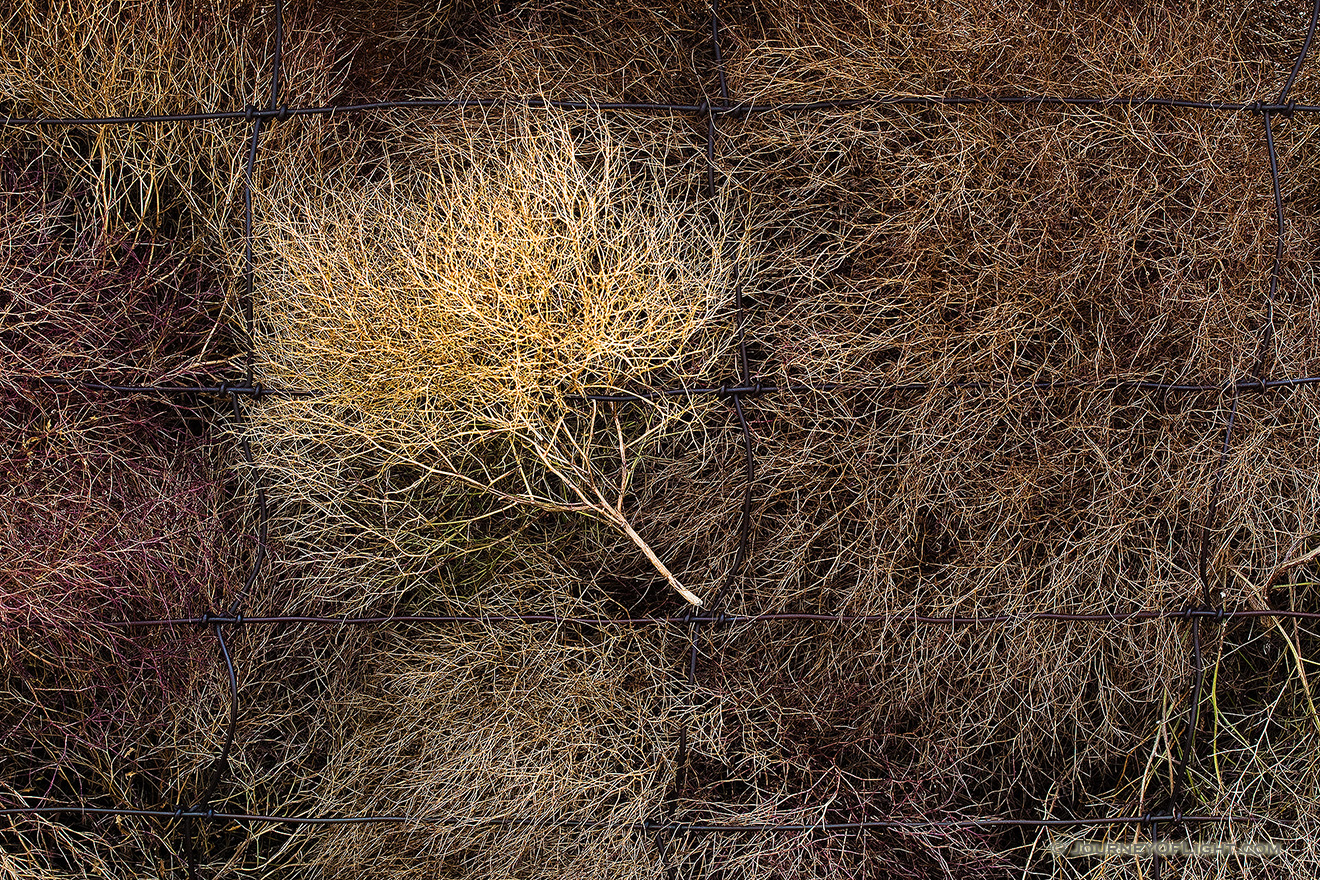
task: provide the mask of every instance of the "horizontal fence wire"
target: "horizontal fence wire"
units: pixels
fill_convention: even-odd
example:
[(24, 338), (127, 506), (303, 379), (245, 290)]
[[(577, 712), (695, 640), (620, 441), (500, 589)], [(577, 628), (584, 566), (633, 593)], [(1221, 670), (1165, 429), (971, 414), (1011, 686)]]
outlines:
[[(669, 398), (706, 396), (729, 397), (753, 397), (778, 394), (889, 393), (893, 394), (944, 391), (1020, 392), (1073, 390), (1087, 392), (1114, 390), (1152, 391), (1170, 393), (1208, 393), (1235, 394), (1320, 385), (1320, 376), (1307, 375), (1287, 378), (1230, 380), (1217, 382), (1164, 382), (1116, 377), (1093, 380), (990, 381), (910, 382), (791, 383), (785, 384), (734, 381), (717, 386), (676, 387), (613, 393), (569, 393), (563, 397), (568, 401), (614, 403), (639, 403)], [(28, 382), (127, 395), (202, 395), (227, 397), (233, 395), (256, 398), (315, 398), (332, 395), (332, 390), (321, 390), (268, 388), (259, 383), (221, 383), (214, 385), (149, 385), (115, 384), (74, 380), (67, 377), (17, 375), (9, 378)]]
[[(965, 95), (893, 95), (792, 102), (735, 101), (730, 98), (720, 49), (718, 1), (711, 8), (711, 45), (719, 81), (719, 102), (662, 103), (559, 100), (533, 96), (510, 98), (433, 98), (296, 107), (279, 103), (283, 34), (282, 0), (276, 0), (270, 103), (236, 110), (106, 117), (0, 117), (0, 127), (61, 127), (233, 121), (251, 125), (244, 177), (244, 221), (243, 328), (247, 338), (245, 375), (238, 380), (196, 385), (145, 385), (90, 382), (51, 376), (19, 377), (33, 382), (126, 395), (214, 395), (230, 400), (236, 426), (244, 423), (240, 399), (315, 397), (328, 392), (265, 388), (255, 380), (252, 302), (252, 175), (263, 123), (301, 117), (398, 110), (489, 109), (518, 107), (613, 113), (696, 115), (707, 120), (708, 189), (714, 190), (715, 119), (852, 110), (989, 106), (1091, 110), (1154, 108), (1255, 114), (1263, 123), (1275, 207), (1276, 241), (1257, 366), (1252, 377), (1215, 382), (1171, 383), (1115, 377), (1093, 380), (920, 382), (832, 383), (764, 383), (756, 379), (747, 359), (745, 305), (738, 295), (737, 343), (741, 375), (719, 386), (649, 389), (566, 395), (569, 400), (622, 404), (674, 397), (712, 395), (733, 400), (745, 442), (748, 479), (738, 534), (739, 552), (728, 576), (733, 579), (747, 556), (751, 488), (756, 479), (753, 452), (742, 400), (763, 395), (856, 392), (1131, 390), (1171, 393), (1218, 393), (1231, 397), (1211, 500), (1201, 530), (1198, 576), (1203, 590), (1201, 605), (1172, 609), (1090, 613), (1058, 611), (940, 616), (908, 612), (870, 614), (774, 613), (759, 614), (695, 613), (647, 617), (575, 617), (543, 614), (332, 616), (245, 616), (241, 610), (268, 557), (269, 500), (257, 476), (258, 550), (250, 573), (225, 613), (167, 619), (107, 621), (102, 625), (127, 629), (177, 625), (207, 626), (214, 631), (230, 685), (228, 721), (222, 747), (200, 796), (189, 807), (163, 810), (44, 804), (0, 808), (0, 816), (63, 815), (134, 817), (184, 821), (189, 876), (198, 870), (191, 824), (215, 821), (325, 826), (370, 823), (599, 829), (621, 827), (616, 823), (584, 821), (539, 822), (507, 817), (466, 818), (377, 815), (326, 817), (229, 812), (210, 807), (234, 745), (239, 714), (238, 674), (224, 634), (225, 627), (245, 625), (360, 625), (538, 623), (587, 626), (680, 625), (691, 627), (693, 652), (688, 681), (695, 683), (695, 640), (697, 627), (797, 621), (828, 623), (911, 623), (958, 627), (1038, 621), (1133, 624), (1161, 619), (1191, 623), (1193, 672), (1189, 692), (1191, 716), (1183, 731), (1171, 792), (1166, 807), (1140, 815), (1072, 818), (983, 817), (931, 820), (877, 818), (846, 822), (772, 823), (648, 820), (626, 826), (640, 831), (673, 834), (773, 833), (878, 829), (1072, 828), (1137, 825), (1156, 840), (1159, 824), (1273, 823), (1278, 819), (1247, 814), (1208, 815), (1181, 811), (1185, 781), (1195, 760), (1195, 736), (1205, 680), (1199, 630), (1202, 623), (1261, 618), (1320, 620), (1320, 612), (1274, 609), (1227, 609), (1212, 603), (1207, 567), (1207, 537), (1215, 523), (1241, 394), (1320, 385), (1320, 375), (1269, 379), (1268, 368), (1274, 336), (1274, 306), (1281, 279), (1285, 221), (1272, 120), (1320, 111), (1320, 106), (1297, 103), (1289, 94), (1308, 53), (1320, 14), (1320, 0), (1314, 4), (1307, 34), (1283, 89), (1276, 101), (1225, 102), (1154, 96)], [(245, 463), (256, 470), (249, 439), (239, 439)], [(1157, 877), (1161, 863), (1157, 854), (1153, 865)]]
[(334, 817), (259, 814), (208, 810), (157, 810), (91, 807), (80, 805), (0, 808), (0, 816), (81, 814), (91, 816), (111, 816), (320, 826), (366, 824), (407, 824), (456, 827), (514, 827), (601, 830), (629, 828), (638, 830), (703, 833), (782, 833), (845, 830), (888, 829), (914, 830), (919, 829), (949, 830), (988, 828), (1071, 828), (1140, 825), (1166, 821), (1205, 824), (1258, 824), (1278, 822), (1274, 818), (1247, 814), (1211, 814), (1152, 813), (1136, 816), (1025, 819), (998, 817), (918, 820), (896, 819), (872, 819), (841, 822), (793, 823), (721, 823), (675, 821), (663, 823), (644, 821), (627, 823), (606, 821), (572, 820), (543, 821), (508, 817), (487, 817), (460, 819), (450, 816), (373, 815)]
[[(1180, 607), (1175, 609), (1120, 612), (1062, 612), (1056, 611), (938, 616), (903, 612), (860, 614), (836, 614), (797, 612), (746, 614), (697, 614), (611, 617), (569, 616), (546, 614), (434, 615), (416, 614), (365, 616), (268, 615), (203, 615), (194, 617), (101, 621), (97, 625), (118, 628), (177, 626), (256, 625), (302, 625), (345, 626), (423, 624), (476, 624), (537, 623), (557, 625), (608, 626), (652, 626), (757, 624), (794, 621), (842, 624), (861, 623), (904, 623), (953, 626), (978, 626), (1038, 621), (1112, 623), (1126, 624), (1175, 619), (1185, 621), (1195, 618), (1214, 622), (1262, 618), (1320, 620), (1320, 613), (1282, 609)], [(6, 628), (17, 628), (19, 624), (11, 624)]]
[(1320, 105), (1260, 102), (1218, 102), (1154, 96), (1119, 96), (985, 95), (957, 96), (885, 95), (863, 98), (771, 103), (699, 104), (562, 100), (531, 96), (507, 98), (422, 98), (394, 101), (296, 107), (247, 107), (241, 110), (216, 111), (185, 114), (150, 114), (104, 117), (28, 117), (0, 116), (0, 126), (35, 127), (123, 125), (217, 121), (254, 122), (268, 120), (282, 121), (301, 116), (316, 116), (397, 110), (488, 109), (520, 107), (613, 113), (648, 113), (682, 115), (740, 116), (809, 113), (831, 111), (895, 108), (994, 106), (1037, 108), (1071, 108), (1100, 110), (1114, 108), (1161, 108), (1278, 115), (1286, 118), (1298, 113), (1320, 112)]

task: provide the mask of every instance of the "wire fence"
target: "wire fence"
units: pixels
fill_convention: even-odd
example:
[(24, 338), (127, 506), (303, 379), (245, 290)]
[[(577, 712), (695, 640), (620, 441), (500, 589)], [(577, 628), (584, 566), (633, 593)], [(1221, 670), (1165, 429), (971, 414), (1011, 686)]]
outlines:
[[(242, 457), (253, 473), (257, 528), (256, 555), (239, 591), (223, 611), (192, 617), (105, 621), (104, 625), (128, 630), (170, 626), (201, 626), (213, 630), (229, 686), (228, 715), (222, 745), (193, 801), (169, 811), (79, 804), (0, 806), (0, 816), (64, 815), (136, 817), (180, 823), (190, 878), (198, 874), (197, 838), (210, 822), (279, 823), (297, 827), (381, 823), (465, 827), (489, 825), (545, 827), (545, 823), (508, 818), (400, 815), (314, 816), (248, 814), (214, 809), (210, 804), (227, 770), (241, 709), (238, 671), (225, 632), (235, 626), (354, 626), (490, 624), (512, 622), (589, 626), (674, 626), (688, 629), (687, 680), (693, 692), (697, 686), (698, 633), (702, 627), (804, 621), (826, 624), (893, 623), (955, 627), (1042, 621), (1135, 624), (1159, 620), (1181, 621), (1189, 627), (1192, 646), (1188, 709), (1168, 799), (1146, 814), (1072, 818), (984, 817), (925, 821), (876, 817), (856, 821), (771, 824), (706, 823), (673, 819), (675, 798), (689, 772), (686, 731), (680, 729), (675, 778), (662, 818), (635, 823), (634, 831), (655, 836), (662, 863), (668, 860), (665, 838), (680, 834), (779, 833), (879, 829), (1069, 829), (1136, 825), (1158, 843), (1161, 827), (1273, 822), (1261, 815), (1186, 813), (1186, 786), (1196, 760), (1195, 742), (1205, 678), (1201, 625), (1264, 618), (1320, 620), (1320, 612), (1287, 609), (1229, 608), (1215, 605), (1208, 572), (1209, 536), (1217, 521), (1241, 395), (1316, 386), (1320, 376), (1270, 377), (1269, 370), (1275, 334), (1274, 310), (1281, 277), (1286, 222), (1274, 136), (1274, 119), (1320, 111), (1320, 106), (1297, 103), (1290, 93), (1307, 57), (1320, 19), (1320, 0), (1315, 0), (1302, 44), (1282, 90), (1274, 101), (1224, 102), (1152, 96), (1052, 96), (1048, 95), (880, 96), (855, 99), (781, 103), (742, 102), (730, 95), (722, 50), (720, 0), (712, 0), (709, 47), (720, 103), (650, 103), (555, 100), (540, 97), (424, 99), (297, 107), (281, 104), (284, 33), (284, 0), (275, 0), (270, 90), (267, 106), (177, 115), (39, 118), (0, 117), (0, 125), (15, 127), (127, 125), (232, 120), (251, 124), (243, 175), (243, 270), (240, 302), (245, 361), (242, 375), (215, 385), (118, 385), (41, 375), (24, 377), (33, 382), (125, 395), (206, 396), (228, 399)], [(718, 386), (637, 389), (629, 392), (576, 395), (575, 400), (624, 404), (670, 397), (713, 395), (730, 401), (741, 433), (746, 484), (740, 509), (734, 563), (702, 613), (633, 617), (572, 617), (549, 615), (244, 616), (244, 607), (269, 558), (270, 503), (245, 433), (243, 399), (258, 403), (265, 397), (314, 397), (316, 391), (266, 388), (256, 381), (253, 302), (253, 174), (265, 122), (301, 117), (413, 109), (420, 110), (516, 107), (689, 116), (706, 121), (706, 195), (717, 195), (715, 152), (723, 133), (716, 122), (773, 114), (800, 114), (836, 110), (1002, 105), (1034, 110), (1063, 107), (1083, 109), (1144, 108), (1254, 114), (1261, 120), (1274, 202), (1275, 245), (1253, 374), (1223, 382), (1161, 382), (1116, 376), (1097, 380), (830, 383), (776, 384), (761, 382), (749, 357), (747, 337), (751, 309), (741, 292), (742, 272), (735, 273), (737, 376)], [(750, 524), (757, 471), (747, 401), (763, 396), (852, 392), (891, 394), (949, 391), (1121, 390), (1170, 394), (1218, 394), (1230, 400), (1211, 496), (1201, 524), (1196, 551), (1202, 602), (1197, 606), (1088, 613), (1057, 611), (939, 616), (907, 611), (873, 614), (780, 613), (730, 615), (718, 610), (720, 597), (750, 561)], [(584, 829), (615, 827), (588, 821), (565, 821), (557, 827)], [(1161, 874), (1161, 855), (1152, 854), (1153, 876)]]

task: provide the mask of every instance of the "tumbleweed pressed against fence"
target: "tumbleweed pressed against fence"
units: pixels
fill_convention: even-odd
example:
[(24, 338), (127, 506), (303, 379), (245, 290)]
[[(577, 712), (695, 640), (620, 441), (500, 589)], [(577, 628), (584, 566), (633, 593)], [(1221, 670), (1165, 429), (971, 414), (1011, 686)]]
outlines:
[[(422, 852), (454, 872), (498, 846), (526, 864), (547, 857), (538, 838), (606, 857), (645, 844), (671, 869), (807, 874), (874, 864), (967, 875), (1004, 869), (991, 833), (1117, 827), (1157, 836), (1203, 825), (1265, 827), (1283, 820), (1251, 809), (1250, 762), (1217, 745), (1202, 759), (1203, 714), (1241, 738), (1218, 702), (1230, 624), (1277, 635), (1309, 703), (1302, 608), (1293, 577), (1317, 556), (1303, 525), (1287, 537), (1279, 517), (1308, 521), (1306, 469), (1314, 462), (1314, 357), (1308, 299), (1283, 285), (1290, 205), (1313, 198), (1304, 186), (1287, 200), (1276, 138), (1282, 119), (1302, 128), (1319, 107), (1295, 101), (1320, 3), (1295, 22), (1283, 86), (1213, 80), (1213, 63), (1166, 46), (1171, 83), (1208, 88), (1186, 98), (1140, 93), (1115, 73), (1108, 96), (981, 92), (922, 58), (923, 40), (987, 37), (966, 20), (942, 32), (914, 10), (910, 27), (864, 18), (852, 33), (837, 11), (740, 10), (740, 35), (764, 28), (757, 50), (726, 60), (728, 11), (704, 9), (699, 41), (711, 80), (666, 101), (632, 100), (649, 87), (640, 75), (611, 100), (554, 99), (519, 81), (477, 96), (328, 102), (327, 46), (307, 38), (290, 50), (283, 3), (274, 4), (266, 54), (221, 16), (204, 24), (235, 65), (218, 73), (188, 64), (160, 113), (138, 115), (110, 89), (124, 78), (79, 79), (87, 105), (60, 103), (58, 72), (19, 74), (51, 83), (25, 95), (9, 63), (3, 77), (8, 129), (36, 133), (95, 128), (144, 183), (116, 191), (95, 159), (68, 159), (102, 184), (98, 209), (141, 219), (170, 202), (180, 230), (206, 228), (233, 268), (240, 356), (233, 373), (116, 361), (109, 376), (72, 361), (22, 354), (4, 384), (104, 408), (214, 398), (230, 411), (239, 463), (253, 485), (251, 557), (206, 611), (155, 604), (135, 617), (78, 622), (120, 639), (187, 626), (211, 631), (223, 665), (215, 759), (179, 750), (180, 783), (146, 795), (105, 774), (106, 790), (55, 803), (6, 780), (6, 817), (109, 817), (180, 832), (189, 873), (198, 872), (209, 839), (250, 840), (253, 859), (307, 858), (289, 827), (346, 826), (319, 864), (331, 874), (371, 863), (402, 872)], [(505, 406), (478, 384), (441, 388), (387, 374), (396, 350), (366, 371), (358, 350), (307, 347), (302, 371), (271, 369), (285, 352), (264, 305), (305, 302), (306, 288), (278, 289), (291, 250), (319, 234), (338, 241), (297, 166), (317, 164), (281, 126), (319, 124), (312, 141), (331, 154), (335, 138), (384, 141), (354, 157), (354, 186), (325, 188), (405, 234), (432, 208), (406, 164), (429, 136), (440, 159), (509, 145), (483, 136), (540, 114), (583, 154), (583, 180), (594, 180), (592, 137), (661, 130), (617, 180), (667, 170), (694, 207), (719, 210), (693, 228), (719, 245), (740, 229), (760, 230), (760, 247), (707, 247), (698, 316), (675, 314), (674, 358), (640, 374), (594, 367), (548, 393), (557, 414), (619, 443), (618, 505), (629, 495), (631, 542), (530, 516), (518, 545), (488, 531), (491, 509), (425, 482), (419, 453), (342, 466), (292, 509), (278, 457), (304, 463), (316, 444), (278, 434), (291, 413), (338, 405), (337, 425), (359, 430), (354, 402), (394, 430), (417, 431), (402, 413)], [(918, 768), (961, 761), (985, 788), (951, 793), (904, 778), (899, 756), (867, 756), (893, 785), (846, 788), (812, 755), (779, 771), (766, 737), (809, 743), (811, 726), (850, 712), (912, 747)], [(379, 692), (343, 697), (347, 719), (309, 718), (308, 765), (236, 757), (244, 711), (262, 756), (298, 731), (295, 706), (266, 707), (267, 681), (245, 682), (235, 633), (249, 640), (253, 669), (302, 649), (295, 627), (333, 628), (344, 644), (304, 648), (316, 671), (296, 687), (310, 700), (372, 673)], [(1097, 733), (1094, 743), (1072, 742), (1113, 786), (1111, 810), (1082, 814), (1076, 776), (1023, 783), (1054, 800), (998, 798), (985, 749), (957, 752), (956, 741), (1002, 742), (1012, 761), (1047, 755), (1063, 721)], [(1073, 697), (1043, 733), (927, 701), (922, 665), (1019, 724), (1052, 681)], [(342, 327), (371, 325), (376, 294), (427, 290), (430, 250), (397, 241), (377, 252), (417, 259), (381, 288), (373, 258), (361, 313), (333, 317)], [(568, 583), (617, 561), (638, 613), (608, 614), (582, 593), (537, 594), (538, 578)], [(704, 602), (680, 614), (662, 612), (634, 547), (654, 533), (668, 538), (654, 553)], [(1140, 743), (1114, 719), (1116, 699), (1162, 736), (1167, 770), (1132, 782), (1101, 758), (1132, 760)], [(317, 548), (287, 565), (287, 606), (251, 613), (281, 540)], [(822, 710), (793, 683), (823, 667), (857, 692)], [(307, 257), (303, 276), (341, 286), (345, 254), (330, 247)], [(1262, 195), (1234, 175), (1254, 162), (1268, 188), (1254, 229), (1231, 207)], [(664, 250), (644, 224), (613, 216), (602, 225), (636, 249)], [(1115, 697), (1085, 690), (1091, 651), (1117, 666)], [(535, 75), (574, 43), (533, 52), (511, 37), (507, 54)], [(219, 808), (234, 775), (278, 810)], [(10, 308), (2, 337), (11, 352), (46, 327)], [(901, 711), (874, 707), (878, 694), (931, 713), (928, 731), (903, 731)], [(189, 162), (170, 167), (167, 132), (196, 127)], [(59, 840), (77, 854), (79, 827), (11, 833), (7, 840)], [(885, 77), (890, 57), (916, 65), (927, 95)], [(881, 857), (866, 849), (865, 833), (891, 832), (913, 851)], [(465, 586), (464, 565), (485, 566), (509, 598)], [(417, 581), (444, 583), (446, 615), (394, 609), (435, 600)], [(518, 782), (499, 785), (482, 775), (491, 754), (508, 756)], [(1031, 85), (1030, 62), (970, 57), (1007, 66), (1006, 83)], [(498, 713), (448, 700), (446, 692), (485, 690)], [(225, 190), (189, 192), (194, 174), (230, 174)], [(691, 838), (725, 835), (753, 840), (710, 854)], [(372, 218), (352, 215), (339, 236), (360, 247)], [(1082, 221), (1069, 213), (1087, 186), (1104, 207)], [(506, 195), (543, 177), (528, 163), (512, 172)], [(985, 659), (989, 682), (955, 663), (961, 649)], [(349, 462), (354, 433), (315, 441)], [(26, 3), (4, 34), (31, 41), (22, 17), (43, 14)], [(250, 103), (248, 58), (262, 65), (261, 101)], [(1286, 756), (1314, 734), (1312, 705)], [(1259, 136), (1255, 156), (1235, 128), (1247, 119)], [(1039, 655), (1029, 628), (1060, 631)], [(797, 842), (800, 858), (762, 844), (771, 837)], [(1206, 777), (1243, 799), (1202, 795)], [(1125, 645), (1105, 641), (1113, 631), (1151, 633)], [(1191, 662), (1186, 688), (1170, 677), (1179, 659)], [(601, 469), (589, 460), (576, 486), (585, 491)], [(214, 128), (245, 129), (244, 150)], [(700, 366), (683, 358), (699, 328)], [(1143, 683), (1129, 672), (1145, 663), (1160, 673)], [(129, 807), (132, 793), (173, 808)], [(678, 690), (657, 671), (669, 665), (687, 686)], [(1044, 447), (1062, 461), (1030, 470)], [(568, 682), (577, 704), (548, 698)], [(653, 412), (674, 429), (649, 436)], [(188, 33), (165, 15), (161, 33)], [(1123, 258), (1113, 241), (1137, 235)], [(652, 292), (670, 276), (641, 276)], [(1150, 133), (1168, 115), (1173, 135)]]

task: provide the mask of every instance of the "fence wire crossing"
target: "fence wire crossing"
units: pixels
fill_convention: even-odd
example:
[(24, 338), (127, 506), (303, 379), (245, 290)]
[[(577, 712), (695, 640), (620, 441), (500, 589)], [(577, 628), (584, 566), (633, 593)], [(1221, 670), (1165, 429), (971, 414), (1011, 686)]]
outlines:
[[(213, 397), (227, 402), (238, 430), (240, 453), (252, 476), (257, 526), (256, 555), (240, 589), (224, 610), (195, 617), (104, 622), (124, 630), (189, 624), (212, 630), (229, 684), (228, 714), (220, 750), (192, 802), (168, 811), (81, 804), (0, 806), (2, 816), (63, 815), (133, 817), (179, 823), (190, 879), (198, 875), (198, 841), (210, 822), (280, 823), (292, 826), (328, 826), (376, 823), (469, 827), (488, 825), (546, 827), (546, 823), (506, 818), (398, 815), (306, 816), (226, 812), (211, 803), (226, 774), (240, 715), (240, 675), (225, 635), (229, 626), (381, 626), (407, 624), (445, 625), (517, 622), (589, 626), (671, 626), (687, 630), (686, 678), (692, 693), (697, 685), (700, 628), (807, 620), (823, 624), (900, 623), (954, 627), (1033, 621), (1135, 623), (1175, 619), (1188, 625), (1192, 650), (1187, 714), (1168, 799), (1143, 815), (1067, 818), (988, 817), (924, 821), (875, 817), (859, 821), (774, 824), (709, 823), (674, 820), (674, 806), (691, 773), (686, 729), (680, 729), (674, 779), (660, 817), (633, 824), (637, 833), (651, 834), (671, 878), (678, 867), (667, 846), (677, 834), (783, 833), (842, 830), (1068, 829), (1134, 825), (1157, 843), (1160, 833), (1184, 831), (1191, 826), (1262, 822), (1262, 816), (1187, 812), (1186, 789), (1197, 757), (1195, 742), (1205, 678), (1201, 625), (1259, 618), (1320, 619), (1320, 611), (1222, 607), (1215, 602), (1209, 575), (1209, 536), (1216, 524), (1241, 396), (1320, 385), (1320, 376), (1271, 377), (1275, 304), (1281, 279), (1286, 224), (1274, 136), (1274, 119), (1320, 111), (1320, 106), (1297, 103), (1290, 93), (1308, 55), (1320, 18), (1320, 0), (1315, 0), (1302, 46), (1276, 100), (1236, 103), (1153, 96), (1059, 96), (1033, 95), (898, 96), (785, 103), (740, 101), (730, 94), (722, 50), (720, 0), (712, 0), (708, 45), (720, 103), (649, 103), (554, 100), (541, 97), (428, 99), (296, 107), (281, 103), (284, 32), (284, 0), (274, 0), (269, 100), (266, 105), (191, 114), (106, 117), (21, 118), (0, 116), (0, 126), (27, 127), (126, 125), (234, 120), (250, 123), (243, 175), (243, 268), (240, 303), (245, 361), (242, 375), (218, 385), (121, 385), (78, 381), (58, 376), (29, 376), (33, 382), (116, 394)], [(1062, 107), (1084, 109), (1136, 108), (1183, 109), (1255, 114), (1261, 119), (1274, 201), (1275, 245), (1253, 374), (1226, 382), (1156, 382), (1115, 377), (1089, 381), (907, 383), (890, 381), (853, 385), (763, 384), (750, 362), (747, 341), (750, 305), (742, 293), (743, 274), (736, 267), (732, 295), (736, 308), (737, 375), (719, 386), (638, 389), (634, 392), (578, 395), (577, 400), (623, 404), (675, 396), (716, 395), (730, 402), (743, 444), (745, 481), (732, 565), (702, 613), (635, 617), (569, 617), (541, 614), (470, 616), (420, 615), (363, 616), (244, 616), (245, 604), (269, 557), (269, 502), (244, 425), (244, 399), (257, 403), (265, 396), (314, 396), (311, 391), (266, 389), (256, 380), (254, 339), (253, 174), (265, 122), (301, 117), (413, 109), (420, 110), (513, 107), (693, 116), (706, 125), (706, 192), (713, 197), (718, 191), (716, 152), (722, 136), (716, 120), (840, 110), (1001, 105), (1033, 110)], [(1202, 604), (1173, 609), (1073, 613), (1061, 611), (941, 616), (905, 611), (876, 614), (776, 613), (741, 615), (718, 611), (720, 600), (751, 563), (751, 519), (757, 475), (754, 444), (745, 399), (778, 394), (969, 392), (1064, 390), (1218, 394), (1228, 400), (1212, 493), (1200, 528), (1196, 552)], [(616, 825), (566, 820), (557, 826), (586, 830)], [(1152, 855), (1153, 876), (1161, 874), (1161, 856)]]

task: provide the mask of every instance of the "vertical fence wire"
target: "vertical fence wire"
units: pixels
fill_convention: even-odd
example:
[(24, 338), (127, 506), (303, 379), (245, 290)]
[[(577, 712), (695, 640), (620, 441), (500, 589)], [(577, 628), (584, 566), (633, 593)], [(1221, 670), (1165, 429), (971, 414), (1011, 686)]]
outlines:
[[(191, 812), (210, 810), (210, 803), (229, 768), (229, 757), (235, 742), (240, 712), (238, 675), (224, 632), (224, 626), (241, 624), (246, 601), (259, 578), (268, 554), (269, 510), (267, 492), (257, 469), (250, 438), (246, 429), (240, 394), (222, 382), (221, 391), (229, 391), (234, 426), (241, 455), (254, 482), (257, 520), (257, 538), (251, 568), (237, 593), (224, 611), (222, 619), (211, 623), (226, 670), (230, 694), (228, 719), (220, 753), (213, 761), (205, 785), (190, 808)], [(254, 390), (254, 398), (260, 401), (262, 388), (255, 383), (256, 333), (254, 302), (255, 267), (253, 245), (253, 180), (257, 154), (261, 141), (264, 117), (255, 113), (255, 105), (249, 105), (247, 116), (251, 119), (251, 130), (243, 173), (243, 267), (241, 311), (245, 330), (245, 388)], [(271, 77), (268, 109), (278, 121), (287, 118), (287, 112), (280, 112), (284, 33), (284, 0), (274, 0), (274, 45), (268, 56), (271, 64)], [(205, 828), (186, 818), (181, 828), (189, 880), (196, 880), (198, 868), (198, 842), (205, 848)]]
[[(688, 607), (684, 616), (688, 631), (687, 686), (684, 698), (690, 702), (696, 696), (700, 629), (739, 575), (747, 559), (753, 488), (756, 473), (752, 434), (743, 407), (741, 390), (731, 390), (727, 395), (734, 409), (742, 442), (746, 483), (738, 521), (735, 551), (724, 582), (708, 599), (706, 617), (697, 619), (694, 608)], [(735, 347), (740, 387), (744, 389), (753, 386), (747, 348), (747, 309), (743, 294), (744, 269), (741, 265), (741, 253), (730, 253), (732, 269), (731, 287), (736, 318)], [(706, 196), (715, 211), (727, 209), (718, 202), (719, 188), (716, 180), (717, 110), (707, 98), (701, 104), (706, 124)], [(665, 825), (671, 825), (677, 799), (692, 780), (689, 765), (687, 720), (680, 721), (679, 742), (674, 762), (675, 772), (671, 790), (664, 803)], [(730, 106), (730, 95), (720, 37), (720, 0), (712, 0), (710, 11), (710, 46), (722, 109)], [(662, 833), (656, 833), (656, 843), (662, 869), (668, 859)], [(676, 853), (665, 869), (670, 880), (676, 877), (679, 859)], [(713, 622), (722, 622), (726, 616), (719, 612)]]
[[(1306, 33), (1293, 65), (1275, 103), (1281, 110), (1258, 107), (1263, 127), (1274, 211), (1275, 239), (1263, 320), (1258, 331), (1259, 339), (1252, 378), (1262, 395), (1266, 394), (1276, 335), (1275, 310), (1281, 279), (1285, 242), (1285, 218), (1278, 159), (1273, 130), (1273, 118), (1276, 112), (1291, 120), (1295, 106), (1290, 101), (1290, 93), (1305, 62), (1320, 19), (1320, 0), (1314, 0)], [(1170, 809), (1177, 827), (1183, 809), (1186, 789), (1197, 761), (1196, 738), (1204, 687), (1204, 663), (1200, 634), (1201, 617), (1191, 618), (1192, 679), (1189, 691), (1189, 716), (1181, 743), (1170, 793)], [(1230, 409), (1218, 458), (1211, 496), (1200, 533), (1198, 567), (1203, 610), (1218, 607), (1209, 579), (1209, 534), (1216, 527), (1243, 383), (1234, 381)], [(1153, 874), (1157, 880), (1161, 877), (1162, 859), (1157, 847), (1152, 846)], [(1157, 823), (1150, 823), (1151, 843), (1157, 840)]]

